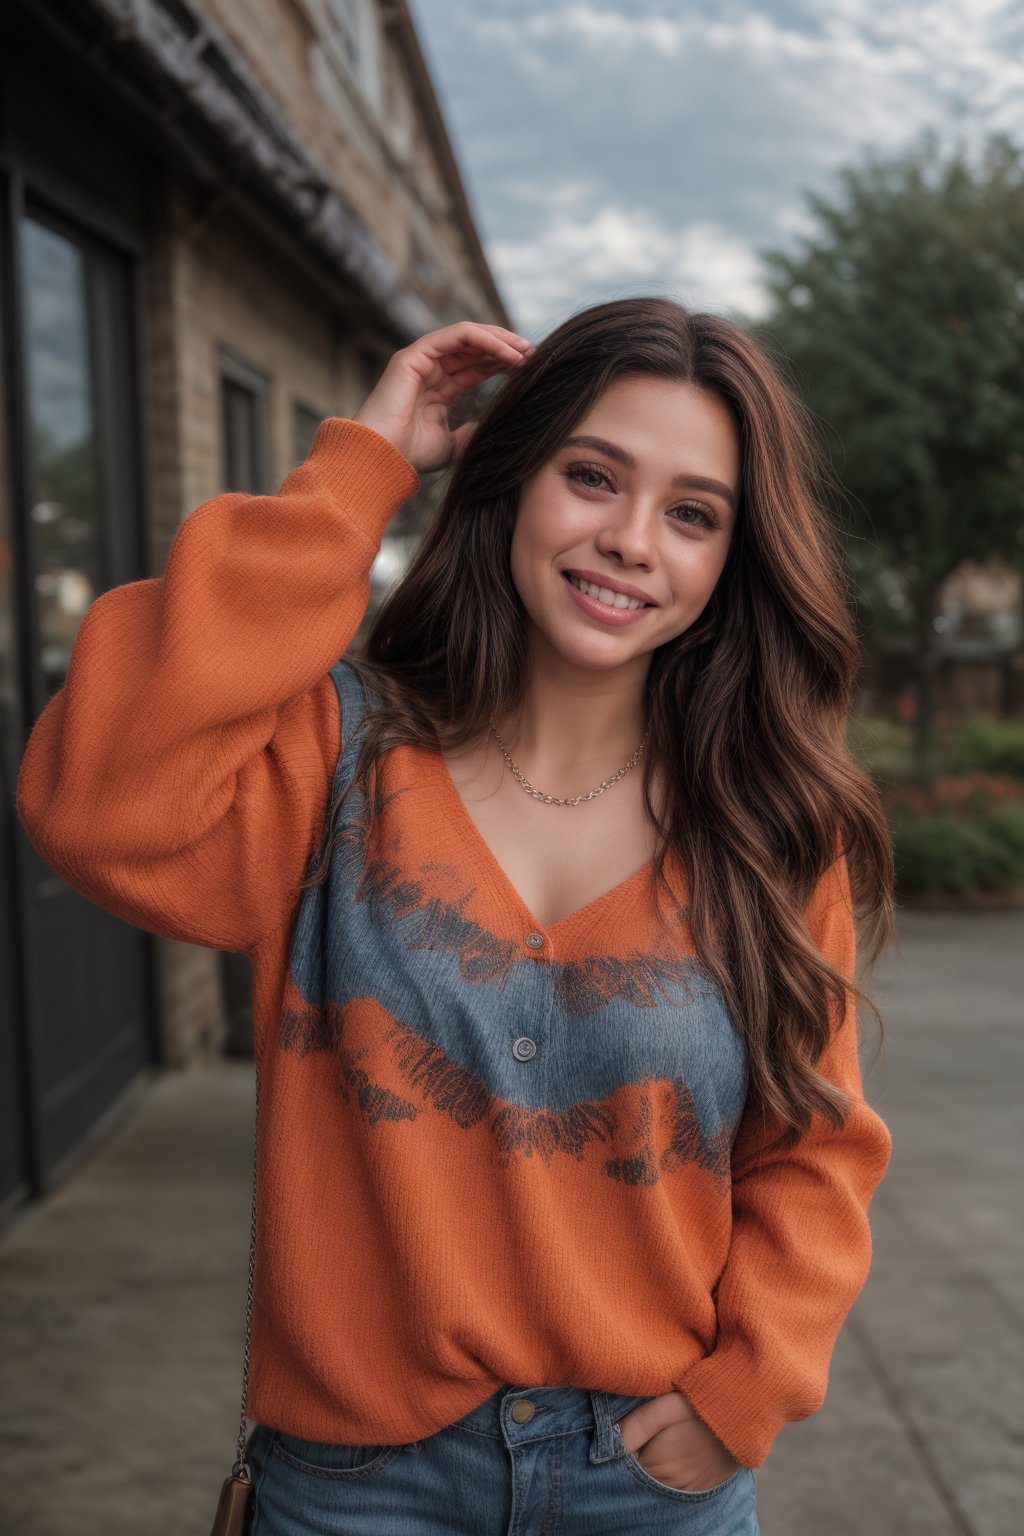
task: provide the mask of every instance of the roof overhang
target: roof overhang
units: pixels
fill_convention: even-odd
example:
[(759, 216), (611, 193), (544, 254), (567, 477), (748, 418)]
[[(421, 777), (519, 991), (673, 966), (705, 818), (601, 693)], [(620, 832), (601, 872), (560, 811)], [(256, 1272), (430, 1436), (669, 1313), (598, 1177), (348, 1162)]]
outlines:
[[(234, 42), (193, 0), (35, 0), (30, 9), (33, 22), (57, 26), (65, 44), (77, 49), (94, 75), (175, 152), (214, 200), (227, 187), (233, 200), (245, 195), (294, 242), (299, 242), (376, 313), (376, 321), (406, 342), (446, 322), (405, 280), (398, 265), (290, 127), (275, 99), (267, 92)], [(390, 22), (411, 25), (403, 6)], [(476, 240), (468, 207), (463, 211)], [(432, 140), (444, 128), (432, 124)]]

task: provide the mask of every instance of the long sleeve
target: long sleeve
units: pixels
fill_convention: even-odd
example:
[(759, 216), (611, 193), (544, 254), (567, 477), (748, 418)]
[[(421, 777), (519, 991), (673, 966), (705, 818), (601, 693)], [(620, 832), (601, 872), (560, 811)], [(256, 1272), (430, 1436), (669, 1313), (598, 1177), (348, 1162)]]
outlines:
[[(882, 1119), (865, 1103), (858, 1057), (856, 1002), (847, 991), (845, 1011), (817, 1065), (823, 1075), (846, 1090), (853, 1101), (844, 1130), (837, 1132), (817, 1115), (806, 1138), (788, 1151), (766, 1150), (759, 1114), (742, 1117), (733, 1150), (733, 1222), (730, 1249), (717, 1291), (718, 1332), (715, 1347), (674, 1383), (737, 1461), (748, 1467), (760, 1466), (784, 1423), (813, 1415), (824, 1402), (831, 1355), (843, 1322), (867, 1279), (873, 1254), (867, 1207), (886, 1170), (891, 1152), (891, 1136)], [(808, 928), (825, 958), (850, 980), (855, 974), (855, 932), (847, 862), (842, 855), (820, 879), (804, 914)]]
[(93, 903), (150, 932), (230, 950), (247, 949), (285, 920), (321, 824), (339, 751), (339, 709), (330, 671), (357, 631), (369, 599), (369, 573), (388, 520), (420, 484), (414, 466), (380, 434), (345, 417), (322, 421), (307, 457), (269, 496), (227, 491), (202, 504), (181, 523), (169, 551), (163, 576), (114, 587), (95, 599), (79, 628), (64, 685), (45, 706), (32, 729), (19, 770), (15, 807), (30, 840), (42, 858)]

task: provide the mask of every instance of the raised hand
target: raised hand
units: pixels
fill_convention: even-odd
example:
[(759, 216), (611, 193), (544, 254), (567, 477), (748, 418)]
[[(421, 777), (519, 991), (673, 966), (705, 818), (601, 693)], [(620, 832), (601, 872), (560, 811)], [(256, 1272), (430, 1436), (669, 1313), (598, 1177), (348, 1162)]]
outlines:
[(448, 408), (464, 391), (495, 372), (520, 365), (533, 349), (528, 339), (497, 325), (463, 321), (429, 332), (393, 354), (377, 384), (353, 418), (383, 435), (421, 472), (443, 468), (459, 456), (477, 424), (468, 421), (453, 431), (448, 422)]

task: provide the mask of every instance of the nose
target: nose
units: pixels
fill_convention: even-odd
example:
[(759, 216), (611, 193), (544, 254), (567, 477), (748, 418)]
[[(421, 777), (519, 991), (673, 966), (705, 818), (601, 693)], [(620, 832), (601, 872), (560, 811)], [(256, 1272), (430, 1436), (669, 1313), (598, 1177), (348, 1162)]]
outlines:
[(656, 543), (658, 522), (657, 506), (651, 501), (646, 501), (641, 497), (621, 497), (616, 508), (609, 507), (606, 519), (595, 536), (596, 547), (606, 556), (618, 558), (622, 565), (651, 570), (657, 563)]

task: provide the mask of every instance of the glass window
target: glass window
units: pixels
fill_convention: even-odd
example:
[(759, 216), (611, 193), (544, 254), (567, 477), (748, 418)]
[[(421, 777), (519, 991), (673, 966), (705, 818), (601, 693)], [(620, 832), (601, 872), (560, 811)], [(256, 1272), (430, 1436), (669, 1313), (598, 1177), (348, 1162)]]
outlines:
[(220, 357), (223, 437), (223, 471), (225, 488), (255, 494), (270, 492), (268, 428), (268, 379), (256, 369), (222, 349)]
[(316, 432), (325, 415), (299, 402), (295, 402), (293, 410), (293, 437), (292, 456), (293, 464), (302, 463), (308, 455)]
[(87, 253), (70, 239), (28, 216), (21, 221), (21, 251), (24, 275), (27, 394), (29, 422), (29, 501), (33, 530), (34, 583), (38, 602), (40, 657), (48, 697), (63, 683), (78, 627), (92, 600), (103, 588), (100, 512), (102, 489), (96, 415), (96, 374)]
[[(7, 449), (7, 431), (8, 413), (5, 392), (6, 381), (4, 368), (0, 365), (0, 753), (4, 754), (0, 767), (0, 783), (5, 783), (4, 772), (5, 765), (17, 772), (12, 755), (15, 749), (14, 743), (15, 709), (17, 701), (18, 668), (15, 601), (14, 596), (14, 558), (13, 521), (10, 497), (11, 475)], [(7, 251), (0, 246), (0, 279), (4, 279)], [(4, 337), (0, 330), (0, 359), (5, 358)]]
[(365, 96), (378, 113), (382, 113), (384, 108), (383, 96), (382, 43), (378, 13), (372, 0), (329, 0), (329, 19), (332, 33), (339, 44), (349, 70)]

